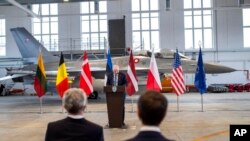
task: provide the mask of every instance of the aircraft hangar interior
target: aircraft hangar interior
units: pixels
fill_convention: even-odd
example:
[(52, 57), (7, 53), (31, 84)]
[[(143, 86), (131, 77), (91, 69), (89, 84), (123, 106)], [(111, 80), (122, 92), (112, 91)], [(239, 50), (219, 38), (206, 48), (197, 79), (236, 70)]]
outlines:
[[(167, 114), (160, 126), (162, 134), (168, 138), (180, 141), (206, 141), (210, 140), (217, 141), (228, 140), (233, 141), (240, 140), (244, 141), (243, 133), (237, 137), (237, 133), (233, 131), (232, 125), (245, 125), (248, 131), (246, 136), (250, 136), (250, 40), (250, 0), (0, 0), (0, 120), (0, 140), (17, 141), (17, 140), (40, 141), (44, 140), (48, 123), (68, 116), (62, 107), (62, 99), (57, 87), (59, 74), (64, 64), (69, 87), (78, 87), (82, 77), (86, 80), (81, 71), (85, 71), (83, 66), (86, 61), (85, 50), (92, 75), (90, 85), (94, 87), (88, 98), (88, 106), (83, 117), (102, 126), (104, 131), (104, 140), (110, 141), (117, 140), (125, 140), (131, 138), (137, 134), (142, 126), (137, 115), (137, 100), (149, 85), (149, 72), (153, 73), (153, 77), (159, 86), (161, 91), (168, 100), (169, 104)], [(129, 70), (133, 71), (130, 58), (133, 51), (133, 62), (137, 76), (131, 83), (135, 88), (135, 80), (138, 84), (138, 91), (125, 97), (125, 128), (109, 128), (110, 121), (108, 113), (107, 99), (104, 88), (105, 82), (104, 76), (108, 69), (110, 56), (112, 64), (120, 66), (120, 71), (130, 77)], [(37, 92), (35, 80), (38, 75), (44, 75), (38, 81), (46, 80), (47, 84), (45, 93), (41, 96)], [(176, 67), (182, 71), (179, 75), (175, 74)], [(184, 85), (181, 93), (180, 88), (180, 84)], [(41, 90), (44, 83), (40, 83)], [(180, 74), (183, 81), (179, 80)]]

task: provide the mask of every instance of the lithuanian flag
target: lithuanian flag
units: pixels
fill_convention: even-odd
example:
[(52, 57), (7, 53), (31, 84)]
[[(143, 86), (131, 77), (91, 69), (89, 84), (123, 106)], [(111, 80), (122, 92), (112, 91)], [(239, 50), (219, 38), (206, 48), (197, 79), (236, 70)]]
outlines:
[(64, 62), (64, 58), (62, 52), (61, 53), (60, 62), (59, 64), (57, 76), (56, 81), (56, 87), (58, 92), (61, 97), (63, 97), (64, 92), (69, 88), (67, 73), (66, 66)]
[(34, 88), (38, 96), (38, 97), (42, 97), (44, 94), (45, 96), (45, 94), (47, 90), (47, 83), (45, 71), (42, 57), (41, 51), (39, 51), (38, 59), (38, 63), (36, 73), (34, 80)]

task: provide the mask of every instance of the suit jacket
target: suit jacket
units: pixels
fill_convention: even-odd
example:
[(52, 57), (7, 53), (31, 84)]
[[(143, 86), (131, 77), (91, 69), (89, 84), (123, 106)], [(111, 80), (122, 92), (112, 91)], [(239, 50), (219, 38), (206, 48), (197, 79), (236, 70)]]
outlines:
[(52, 122), (51, 121), (48, 125), (45, 138), (45, 141), (103, 141), (104, 139), (103, 133), (103, 129), (102, 127), (87, 120), (83, 118), (81, 119), (75, 119), (68, 117), (66, 118), (58, 121)]
[(150, 131), (142, 131), (140, 132), (133, 138), (126, 140), (129, 141), (173, 141), (171, 140), (170, 140), (164, 137), (160, 132)]
[[(126, 76), (124, 73), (120, 72), (118, 74), (118, 84), (119, 86), (124, 85), (128, 84), (127, 83)], [(113, 73), (109, 73), (107, 76), (107, 85), (114, 85), (114, 73), (112, 72)]]

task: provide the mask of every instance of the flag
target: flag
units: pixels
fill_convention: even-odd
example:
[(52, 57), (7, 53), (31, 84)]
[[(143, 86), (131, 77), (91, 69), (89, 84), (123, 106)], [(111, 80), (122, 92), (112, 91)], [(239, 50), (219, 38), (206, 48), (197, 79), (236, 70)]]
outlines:
[(206, 87), (205, 76), (205, 72), (203, 62), (201, 49), (200, 47), (199, 54), (197, 65), (195, 77), (195, 82), (194, 82), (197, 89), (199, 90), (200, 94), (202, 94), (206, 92)]
[(92, 75), (91, 73), (89, 64), (86, 51), (84, 51), (83, 61), (82, 66), (82, 68), (80, 76), (79, 86), (86, 94), (88, 97), (93, 91), (92, 79)]
[(185, 86), (184, 78), (183, 73), (183, 69), (182, 69), (180, 57), (177, 48), (176, 51), (175, 58), (174, 60), (172, 73), (171, 80), (171, 84), (174, 90), (174, 91), (176, 94), (178, 96), (184, 93), (186, 89)]
[(148, 72), (147, 81), (146, 88), (149, 89), (154, 90), (160, 92), (162, 88), (159, 75), (158, 69), (155, 58), (154, 53), (154, 52), (153, 50), (151, 57), (150, 63), (150, 67)]
[(106, 86), (107, 80), (107, 74), (112, 73), (113, 69), (112, 61), (111, 56), (109, 49), (107, 51), (107, 57), (106, 70), (104, 81), (104, 86)]
[(42, 97), (44, 94), (45, 96), (45, 94), (47, 90), (47, 83), (45, 71), (42, 57), (41, 51), (39, 51), (38, 59), (38, 63), (36, 73), (34, 80), (34, 88), (38, 96), (38, 97)]
[(61, 97), (63, 97), (64, 92), (69, 88), (67, 73), (66, 66), (64, 62), (64, 58), (62, 53), (61, 51), (61, 55), (59, 64), (57, 76), (56, 81), (56, 87), (58, 92)]
[(134, 62), (132, 50), (130, 50), (130, 55), (128, 67), (126, 76), (127, 78), (127, 83), (126, 90), (128, 95), (130, 96), (134, 94), (134, 93), (138, 91), (138, 84), (136, 74)]

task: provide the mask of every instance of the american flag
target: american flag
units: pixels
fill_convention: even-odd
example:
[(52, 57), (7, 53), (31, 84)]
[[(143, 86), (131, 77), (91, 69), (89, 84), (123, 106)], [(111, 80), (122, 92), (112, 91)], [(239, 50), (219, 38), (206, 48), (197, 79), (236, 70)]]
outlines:
[(181, 64), (180, 58), (177, 48), (176, 51), (175, 58), (174, 60), (172, 73), (171, 80), (171, 84), (174, 90), (174, 91), (176, 94), (178, 96), (185, 92), (186, 89), (184, 79), (183, 70)]

